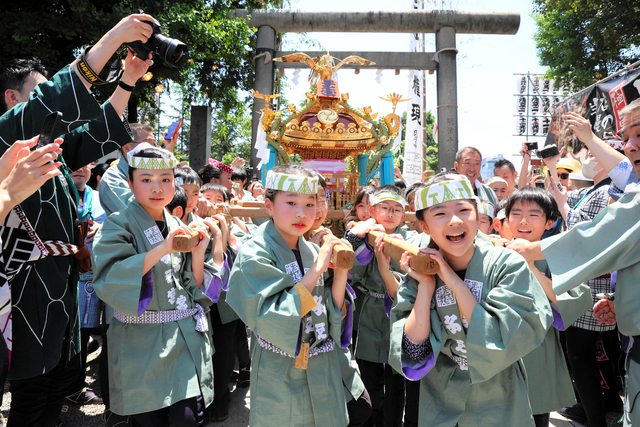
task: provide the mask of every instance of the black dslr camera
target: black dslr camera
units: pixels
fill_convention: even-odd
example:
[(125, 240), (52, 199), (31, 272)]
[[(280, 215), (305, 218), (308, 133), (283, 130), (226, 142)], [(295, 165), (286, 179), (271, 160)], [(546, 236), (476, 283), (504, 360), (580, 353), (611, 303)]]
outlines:
[(141, 40), (124, 44), (140, 58), (146, 60), (152, 51), (159, 55), (169, 66), (176, 68), (178, 63), (182, 58), (188, 49), (187, 45), (179, 40), (166, 37), (161, 35), (162, 29), (160, 25), (156, 22), (148, 21), (142, 21), (152, 26), (152, 34), (145, 44)]

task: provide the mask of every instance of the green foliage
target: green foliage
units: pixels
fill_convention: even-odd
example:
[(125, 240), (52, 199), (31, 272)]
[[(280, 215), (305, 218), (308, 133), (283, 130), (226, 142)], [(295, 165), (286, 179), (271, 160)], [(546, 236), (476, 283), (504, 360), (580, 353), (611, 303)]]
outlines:
[(548, 77), (557, 79), (566, 87), (570, 87), (572, 91), (591, 85), (596, 81), (619, 70), (628, 63), (632, 63), (638, 60), (640, 55), (640, 22), (637, 18), (640, 11), (640, 0), (610, 0), (606, 1), (586, 0), (534, 0), (534, 17), (538, 29), (534, 35), (541, 64), (549, 67)]
[[(253, 55), (254, 31), (248, 28), (243, 19), (228, 19), (228, 10), (238, 8), (261, 8), (277, 2), (273, 1), (239, 0), (104, 0), (96, 2), (85, 0), (25, 0), (3, 4), (3, 12), (0, 16), (0, 27), (7, 36), (0, 46), (0, 57), (4, 60), (34, 56), (40, 57), (47, 68), (53, 73), (72, 61), (82, 47), (90, 46), (125, 16), (140, 8), (154, 17), (162, 24), (163, 35), (181, 40), (189, 46), (189, 55), (175, 68), (166, 67), (157, 57), (150, 70), (154, 76), (149, 82), (138, 82), (133, 96), (141, 101), (140, 105), (153, 107), (153, 89), (160, 81), (170, 90), (170, 81), (183, 84), (183, 94), (188, 102), (215, 104), (217, 109), (228, 111), (237, 108), (239, 101), (238, 91), (251, 89), (253, 82)], [(105, 100), (116, 86), (100, 90), (100, 97)]]
[[(431, 111), (427, 111), (425, 115), (426, 119), (426, 149), (425, 149), (423, 161), (426, 161), (426, 170), (437, 171), (438, 169), (438, 147), (433, 137), (433, 130), (437, 120)], [(406, 119), (407, 117), (406, 112), (403, 112), (401, 118), (402, 122), (401, 137), (401, 143), (400, 148), (396, 156), (395, 165), (399, 167), (402, 171), (403, 165), (403, 160), (399, 157), (404, 155), (405, 138), (406, 130)]]

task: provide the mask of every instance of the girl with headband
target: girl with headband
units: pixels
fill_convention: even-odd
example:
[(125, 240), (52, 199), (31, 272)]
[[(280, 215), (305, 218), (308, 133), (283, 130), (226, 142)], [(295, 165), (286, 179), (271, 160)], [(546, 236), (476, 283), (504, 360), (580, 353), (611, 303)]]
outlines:
[[(97, 233), (93, 246), (94, 288), (101, 299), (116, 310), (108, 332), (110, 408), (117, 415), (132, 415), (133, 425), (167, 425), (168, 421), (185, 426), (194, 426), (203, 424), (203, 409), (213, 401), (212, 351), (207, 317), (203, 308), (217, 301), (221, 286), (218, 270), (211, 262), (205, 262), (205, 254), (209, 241), (210, 226), (205, 222), (194, 222), (189, 227), (164, 209), (174, 197), (176, 159), (166, 150), (153, 147), (136, 149), (128, 153), (129, 185), (135, 198), (125, 210), (110, 215)], [(191, 233), (196, 230), (202, 239), (189, 253), (177, 252), (173, 246), (174, 236)]]
[(332, 286), (325, 286), (323, 274), (331, 265), (331, 258), (334, 245), (346, 242), (329, 235), (321, 248), (306, 241), (303, 236), (312, 226), (316, 217), (318, 179), (307, 168), (291, 165), (282, 165), (269, 172), (266, 179), (265, 208), (273, 219), (260, 227), (255, 237), (243, 245), (238, 254), (231, 272), (227, 297), (228, 303), (255, 335), (255, 346), (252, 358), (250, 389), (251, 396), (250, 425), (273, 426), (314, 426), (318, 425), (347, 426), (348, 420), (345, 393), (339, 358), (342, 351), (350, 343), (353, 301), (346, 288), (348, 270), (335, 268)]

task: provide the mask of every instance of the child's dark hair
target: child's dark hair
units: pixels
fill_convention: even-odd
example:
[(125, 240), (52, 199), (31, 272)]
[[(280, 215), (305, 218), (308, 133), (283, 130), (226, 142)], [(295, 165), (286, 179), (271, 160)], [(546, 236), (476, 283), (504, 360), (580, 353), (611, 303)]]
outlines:
[(224, 200), (224, 202), (228, 202), (231, 198), (231, 196), (227, 188), (224, 186), (220, 184), (214, 183), (209, 183), (205, 184), (201, 187), (200, 192), (203, 193), (207, 191), (216, 191), (220, 192), (223, 196)]
[(242, 168), (233, 168), (233, 172), (231, 175), (231, 181), (234, 181), (239, 180), (246, 184), (247, 182), (248, 176), (246, 170)]
[(318, 178), (318, 184), (322, 189), (326, 190), (327, 188), (327, 183), (324, 177), (317, 171), (313, 169), (307, 169), (312, 172), (313, 176)]
[(422, 182), (415, 182), (408, 187), (405, 192), (405, 198), (408, 204), (409, 200), (409, 196), (416, 191), (426, 186), (426, 184)]
[(395, 186), (402, 190), (403, 192), (405, 191), (407, 187), (406, 183), (402, 180), (401, 179), (397, 179), (396, 181), (395, 179), (394, 186)]
[(365, 186), (360, 189), (356, 195), (356, 197), (354, 203), (354, 208), (363, 201), (365, 195), (371, 195), (375, 187), (369, 186)]
[(208, 164), (198, 171), (198, 174), (203, 184), (210, 183), (212, 179), (221, 179), (222, 170), (212, 165)]
[(176, 186), (173, 199), (171, 201), (166, 207), (170, 213), (177, 207), (182, 207), (183, 213), (186, 211), (187, 203), (187, 197), (186, 192), (181, 186)]
[(508, 218), (514, 205), (518, 201), (537, 204), (542, 210), (547, 220), (555, 221), (560, 215), (559, 209), (557, 204), (551, 193), (544, 189), (535, 187), (525, 187), (514, 192), (508, 199), (508, 201), (505, 207), (505, 213)]
[[(173, 155), (169, 152), (160, 148), (151, 147), (149, 148), (145, 148), (135, 153), (135, 157), (149, 158), (166, 159), (170, 159)], [(129, 179), (133, 182), (133, 173), (137, 168), (130, 167), (129, 165), (128, 172)], [(171, 169), (173, 170), (175, 177), (175, 169)], [(121, 159), (120, 161), (125, 161), (125, 159)]]
[[(276, 173), (281, 173), (291, 175), (297, 175), (304, 176), (315, 179), (317, 172), (299, 165), (287, 164), (276, 166), (273, 170)], [(273, 203), (276, 195), (281, 191), (280, 190), (266, 189), (265, 195), (265, 199), (270, 199)]]
[(202, 186), (201, 178), (199, 176), (191, 167), (187, 166), (184, 166), (176, 168), (175, 173), (175, 178), (182, 178), (185, 185), (186, 184), (193, 183), (198, 183), (194, 185)]
[(102, 177), (106, 171), (110, 166), (108, 163), (98, 163), (91, 171), (91, 176), (87, 184), (89, 186), (94, 190), (98, 191), (98, 187), (99, 185), (97, 177)]
[[(428, 181), (423, 185), (426, 187), (443, 182), (449, 181), (453, 181), (453, 179), (449, 177), (450, 173), (448, 172), (443, 172), (434, 176)], [(424, 221), (424, 212), (429, 208), (416, 211), (416, 218), (420, 221)], [(475, 198), (473, 199), (468, 199), (472, 204), (478, 213), (477, 199)]]

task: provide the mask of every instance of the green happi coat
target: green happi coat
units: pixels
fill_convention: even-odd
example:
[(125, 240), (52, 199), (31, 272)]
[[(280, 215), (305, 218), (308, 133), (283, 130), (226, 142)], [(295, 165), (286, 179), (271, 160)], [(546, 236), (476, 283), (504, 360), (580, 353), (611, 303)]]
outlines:
[[(561, 344), (559, 330), (564, 330), (592, 306), (592, 299), (589, 287), (583, 284), (578, 287), (563, 293), (557, 296), (558, 307), (552, 304), (554, 319), (553, 326), (547, 332), (541, 345), (522, 358), (527, 373), (530, 404), (533, 414), (544, 414), (572, 405), (576, 402), (571, 379), (569, 373), (567, 364)], [(545, 260), (535, 262), (536, 267), (548, 278), (552, 278)]]
[[(77, 300), (77, 272), (72, 256), (48, 256), (26, 268), (11, 281), (13, 342), (11, 368), (8, 374), (9, 379), (26, 378), (44, 374), (56, 366), (64, 355), (67, 361), (79, 351), (79, 330)], [(120, 118), (109, 101), (100, 106), (73, 70), (67, 65), (49, 80), (36, 86), (28, 101), (17, 105), (0, 117), (0, 155), (17, 140), (26, 140), (39, 134), (46, 115), (59, 110), (63, 115), (59, 133), (65, 140), (59, 160), (65, 163), (60, 169), (70, 173), (131, 141), (131, 135), (127, 123)], [(74, 221), (77, 215), (74, 185), (68, 174), (62, 174), (47, 181), (38, 191), (20, 204), (40, 240), (58, 240), (68, 243), (76, 244)]]
[(135, 199), (128, 184), (128, 164), (123, 155), (120, 160), (116, 165), (109, 167), (103, 176), (99, 186), (100, 202), (108, 216), (112, 213), (123, 210)]
[(434, 352), (423, 361), (414, 362), (403, 352), (402, 343), (405, 322), (413, 307), (417, 293), (417, 282), (408, 275), (401, 284), (391, 314), (391, 340), (390, 363), (395, 370), (412, 380), (421, 379), (419, 421), (421, 426), (464, 427), (491, 426), (534, 426), (527, 393), (526, 374), (520, 359), (540, 344), (553, 320), (551, 308), (543, 291), (522, 257), (510, 250), (495, 247), (480, 231), (476, 238), (476, 248), (465, 274), (465, 282), (478, 302), (468, 323), (462, 319), (454, 294), (438, 276), (431, 306), (431, 330), (429, 337)]
[[(123, 415), (141, 413), (164, 408), (182, 400), (202, 395), (206, 406), (213, 402), (212, 350), (208, 333), (196, 331), (194, 316), (182, 320), (156, 324), (125, 324), (114, 318), (108, 332), (109, 384), (112, 412)], [(145, 254), (164, 240), (154, 220), (135, 199), (127, 209), (110, 215), (96, 235), (93, 252), (94, 288), (100, 298), (119, 312), (136, 316), (145, 311), (161, 311), (191, 309), (198, 303), (203, 307), (211, 305), (211, 298), (220, 282), (213, 267), (206, 262), (204, 280), (201, 288), (197, 287), (192, 274), (190, 253), (173, 253), (165, 256), (144, 276), (142, 272)], [(167, 231), (178, 228), (181, 223), (178, 219), (165, 213)]]
[[(380, 274), (375, 255), (371, 249), (371, 259), (368, 263), (363, 265), (356, 259), (352, 270), (356, 276), (362, 277), (358, 285), (367, 291), (362, 297), (361, 307), (357, 325), (353, 326), (357, 328), (357, 341), (355, 351), (356, 358), (378, 363), (388, 363), (389, 349), (389, 337), (390, 325), (389, 318), (387, 313), (393, 301), (389, 297), (386, 286)], [(427, 235), (408, 230), (407, 226), (400, 226), (392, 233), (401, 235), (405, 241), (425, 248), (429, 240)], [(401, 280), (406, 274), (401, 269), (398, 260), (390, 259), (390, 270)]]
[[(347, 426), (348, 420), (340, 361), (342, 350), (350, 340), (350, 330), (342, 331), (343, 325), (342, 316), (332, 296), (331, 287), (325, 286), (321, 276), (311, 296), (318, 304), (309, 311), (308, 304), (309, 293), (292, 289), (304, 274), (299, 268), (294, 254), (274, 227), (273, 222), (269, 221), (257, 230), (262, 233), (243, 245), (236, 259), (230, 276), (227, 302), (256, 336), (251, 367), (251, 399), (250, 426)], [(307, 370), (295, 368), (295, 356), (301, 339), (311, 345), (311, 352), (332, 347), (330, 351), (321, 352), (309, 358)], [(298, 246), (305, 272), (315, 262), (319, 249), (300, 236)], [(345, 296), (345, 306), (350, 312), (353, 301)]]
[[(619, 201), (602, 210), (591, 222), (580, 223), (567, 232), (541, 241), (541, 248), (553, 275), (553, 285), (556, 293), (561, 293), (578, 286), (589, 279), (617, 270), (617, 280), (615, 300), (617, 323), (620, 333), (627, 336), (640, 336), (640, 312), (639, 308), (640, 294), (640, 242), (638, 235), (640, 228), (640, 186), (636, 186), (624, 194)], [(632, 404), (640, 390), (640, 365), (627, 357), (627, 377), (625, 393), (625, 426), (640, 426), (640, 410), (637, 403), (631, 412)]]

